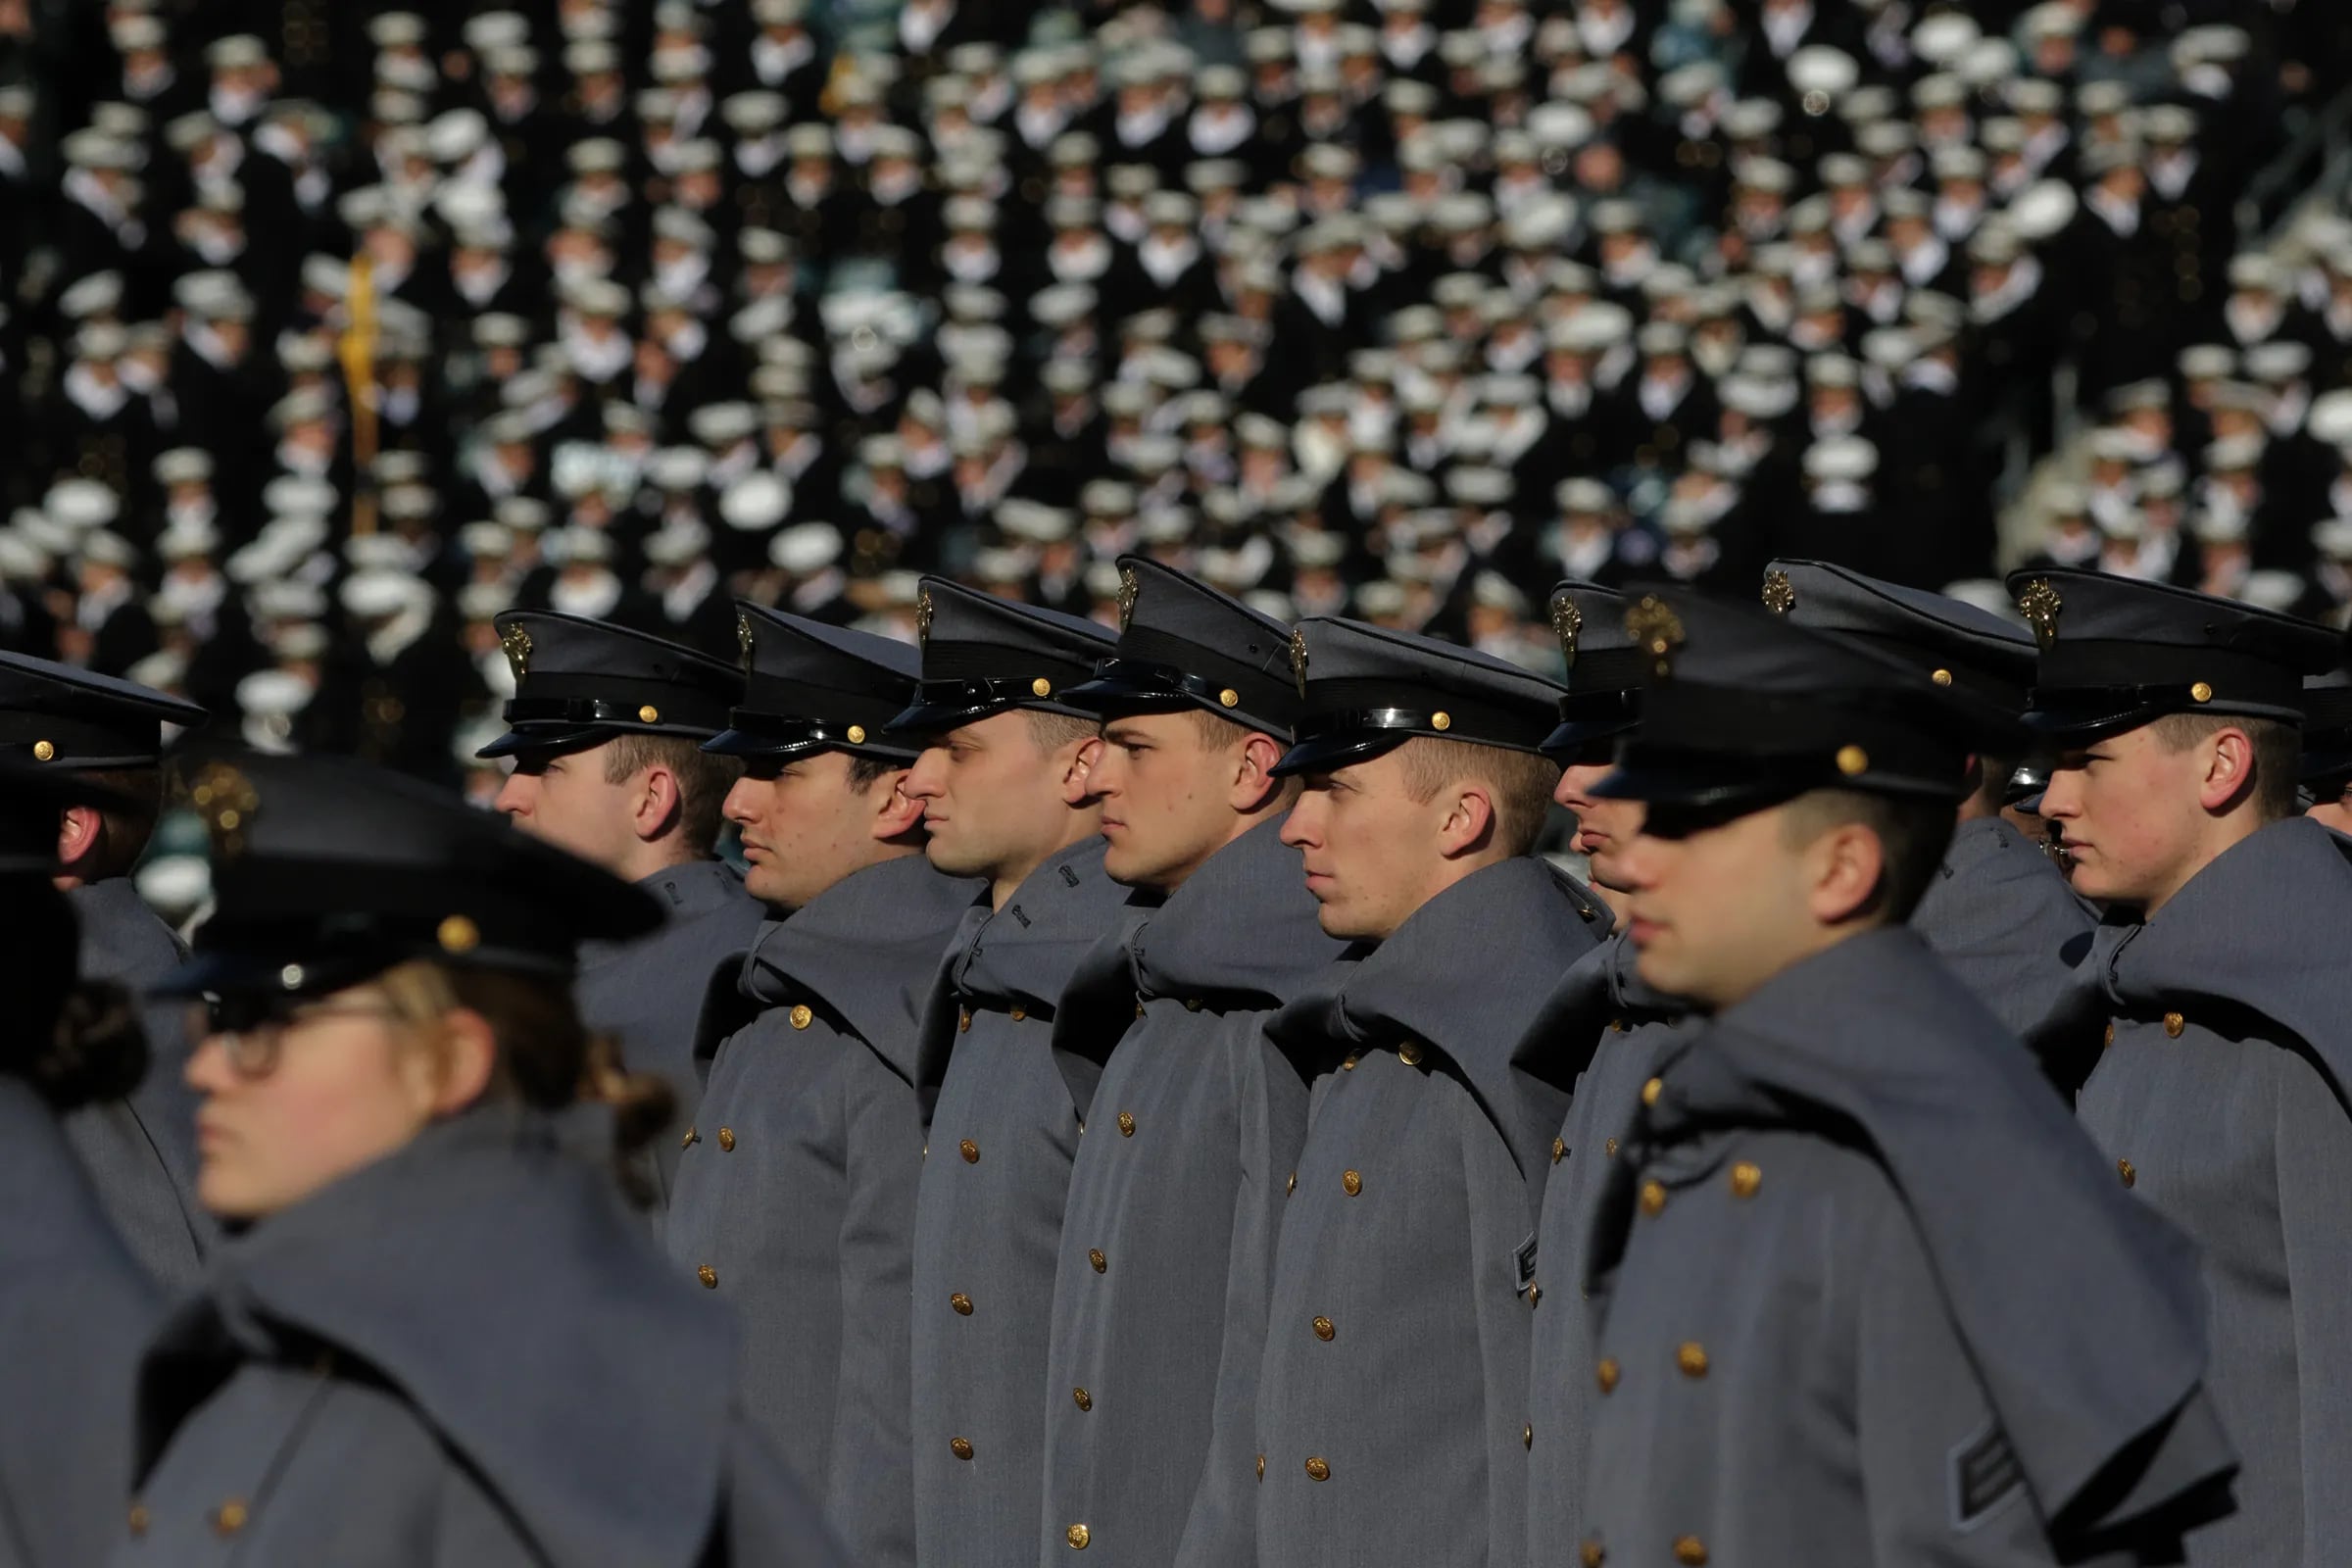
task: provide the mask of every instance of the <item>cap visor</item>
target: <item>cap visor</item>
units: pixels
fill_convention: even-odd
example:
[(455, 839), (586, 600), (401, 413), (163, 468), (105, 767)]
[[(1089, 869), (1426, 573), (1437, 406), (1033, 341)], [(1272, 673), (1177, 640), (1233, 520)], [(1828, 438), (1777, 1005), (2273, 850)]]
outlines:
[(1739, 767), (1725, 769), (1636, 760), (1621, 763), (1590, 787), (1592, 794), (1602, 798), (1709, 808), (1760, 809), (1802, 793), (1804, 786)]
[(1539, 746), (1539, 751), (1554, 761), (1563, 761), (1595, 742), (1612, 739), (1637, 727), (1640, 721), (1637, 716), (1623, 715), (1604, 719), (1596, 718), (1565, 721), (1558, 725)]
[(1411, 731), (1386, 731), (1314, 737), (1295, 744), (1270, 770), (1274, 777), (1285, 777), (1307, 773), (1330, 772), (1347, 765), (1371, 760), (1394, 750), (1414, 736)]
[(915, 705), (904, 710), (884, 727), (893, 733), (938, 734), (1020, 706), (1012, 703), (985, 703), (976, 705)]
[(1105, 676), (1097, 676), (1077, 685), (1062, 689), (1057, 695), (1066, 705), (1091, 711), (1108, 711), (1116, 710), (1175, 710), (1198, 704), (1187, 694)]
[(608, 739), (614, 732), (596, 726), (556, 725), (552, 726), (513, 729), (489, 742), (474, 754), (479, 759), (496, 759), (531, 752), (557, 752), (576, 749)]

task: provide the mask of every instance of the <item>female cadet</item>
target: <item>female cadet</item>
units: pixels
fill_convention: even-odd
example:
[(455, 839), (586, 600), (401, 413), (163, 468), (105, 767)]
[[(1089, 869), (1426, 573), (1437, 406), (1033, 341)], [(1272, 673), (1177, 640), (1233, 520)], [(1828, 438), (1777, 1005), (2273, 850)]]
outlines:
[(76, 984), (76, 926), (66, 899), (50, 884), (60, 806), (69, 804), (74, 778), (0, 765), (0, 989), (12, 1004), (0, 1028), (0, 1409), (10, 1413), (0, 1425), (0, 1568), (74, 1568), (101, 1560), (119, 1525), (130, 1451), (131, 1377), (139, 1348), (163, 1309), (160, 1296), (116, 1233), (57, 1123), (60, 1113), (135, 1088), (147, 1057), (128, 1000), (113, 989)]
[(592, 866), (410, 781), (343, 760), (234, 758), (193, 770), (190, 799), (212, 831), (218, 909), (178, 989), (219, 998), (187, 1073), (198, 1094), (199, 1198), (229, 1229), (205, 1293), (164, 1323), (140, 1367), (136, 1490), (113, 1560), (119, 1564), (551, 1565), (835, 1564), (813, 1508), (750, 1434), (733, 1402), (734, 1325), (725, 1308), (666, 1268), (621, 1201), (615, 1172), (668, 1111), (664, 1088), (622, 1071), (582, 1026), (568, 989), (575, 944), (644, 935), (661, 919), (652, 900)]

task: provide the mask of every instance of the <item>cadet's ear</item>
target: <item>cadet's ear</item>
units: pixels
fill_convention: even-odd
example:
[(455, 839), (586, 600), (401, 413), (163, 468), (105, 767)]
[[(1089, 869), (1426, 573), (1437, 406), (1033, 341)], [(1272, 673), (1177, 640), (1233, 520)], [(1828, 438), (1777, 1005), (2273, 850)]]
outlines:
[(1246, 736), (1237, 754), (1234, 779), (1228, 803), (1235, 811), (1247, 812), (1256, 810), (1282, 789), (1282, 781), (1273, 776), (1272, 770), (1286, 751), (1283, 743), (1268, 734), (1252, 731)]
[(2222, 811), (2247, 793), (2255, 778), (2255, 743), (2245, 730), (2231, 724), (2215, 731), (2207, 739), (2208, 750), (2205, 773), (2200, 781), (2199, 804), (2208, 811)]
[(97, 849), (103, 829), (103, 817), (97, 809), (83, 805), (61, 809), (57, 854), (58, 864), (71, 872), (78, 860)]
[(498, 1053), (495, 1031), (481, 1014), (468, 1008), (457, 1008), (441, 1017), (441, 1037), (434, 1064), (438, 1074), (429, 1092), (428, 1110), (433, 1117), (450, 1116), (475, 1103), (487, 1093), (493, 1078)]
[(1089, 777), (1104, 744), (1099, 732), (1081, 741), (1072, 743), (1065, 750), (1066, 760), (1061, 777), (1062, 799), (1073, 808), (1093, 804), (1094, 798), (1089, 786)]
[(902, 767), (875, 781), (870, 789), (877, 808), (869, 830), (876, 841), (888, 841), (899, 838), (914, 830), (921, 822), (923, 815), (922, 802), (908, 798), (905, 789), (910, 771)]
[(662, 836), (678, 819), (681, 803), (681, 790), (678, 778), (667, 765), (656, 761), (643, 770), (631, 807), (633, 828), (641, 841), (650, 842)]
[(1848, 821), (1827, 829), (1805, 850), (1809, 912), (1824, 926), (1838, 925), (1868, 909), (1878, 893), (1885, 866), (1885, 850), (1876, 832), (1861, 823)]
[(1483, 850), (1493, 839), (1497, 814), (1491, 785), (1475, 776), (1465, 776), (1441, 793), (1433, 805), (1446, 811), (1439, 830), (1441, 852), (1449, 858)]

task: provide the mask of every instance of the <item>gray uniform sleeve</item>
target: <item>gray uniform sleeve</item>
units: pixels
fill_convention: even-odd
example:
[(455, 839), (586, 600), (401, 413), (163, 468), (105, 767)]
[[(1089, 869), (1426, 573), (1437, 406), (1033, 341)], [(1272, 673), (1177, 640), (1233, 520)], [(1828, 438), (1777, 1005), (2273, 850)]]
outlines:
[(1260, 1034), (1238, 1047), (1233, 1061), (1241, 1118), (1241, 1180), (1228, 1266), (1224, 1337), (1215, 1393), (1212, 1438), (1176, 1559), (1179, 1568), (1247, 1568), (1255, 1561), (1256, 1486), (1255, 1407), (1275, 1248), (1290, 1181), (1305, 1134), (1308, 1095), (1289, 1061)]
[(854, 1561), (876, 1568), (913, 1563), (910, 1342), (913, 1209), (921, 1166), (922, 1133), (914, 1091), (868, 1051), (852, 1046), (839, 1081), (849, 1165), (840, 1234), (841, 1356), (828, 1475), (824, 1478), (826, 1517), (841, 1530)]
[(2318, 1070), (2298, 1054), (2278, 1082), (2277, 1185), (2293, 1320), (2299, 1402), (2303, 1518), (2301, 1565), (2310, 1568), (2352, 1562), (2352, 1222), (2345, 1217), (2344, 1195), (2352, 1190), (2352, 1119)]

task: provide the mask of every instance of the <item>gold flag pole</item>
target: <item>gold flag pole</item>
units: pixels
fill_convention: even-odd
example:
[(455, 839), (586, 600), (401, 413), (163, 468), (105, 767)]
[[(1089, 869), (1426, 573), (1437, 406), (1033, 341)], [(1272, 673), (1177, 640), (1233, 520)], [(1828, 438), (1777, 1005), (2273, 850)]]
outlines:
[(376, 496), (368, 475), (377, 451), (378, 427), (373, 370), (377, 328), (370, 260), (364, 252), (353, 259), (349, 270), (346, 327), (338, 342), (338, 354), (344, 371), (352, 419), (352, 456), (354, 466), (353, 534), (364, 537), (376, 531)]

